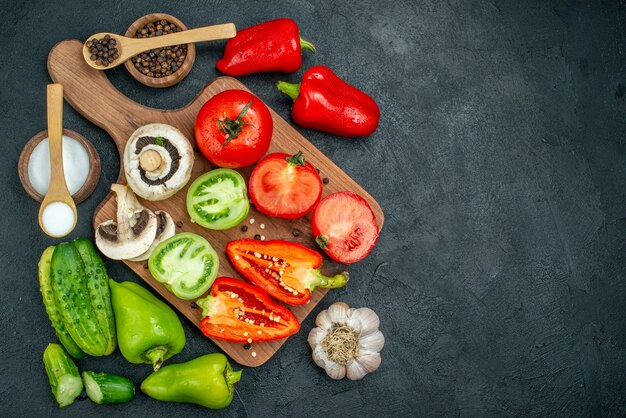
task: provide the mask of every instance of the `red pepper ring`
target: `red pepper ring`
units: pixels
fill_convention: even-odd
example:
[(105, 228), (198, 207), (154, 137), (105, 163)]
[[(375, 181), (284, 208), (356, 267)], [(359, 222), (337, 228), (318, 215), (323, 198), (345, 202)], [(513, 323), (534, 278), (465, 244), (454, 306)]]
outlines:
[(286, 308), (272, 301), (264, 291), (256, 286), (228, 277), (220, 277), (213, 283), (210, 295), (203, 299), (197, 300), (196, 304), (203, 309), (203, 318), (200, 324), (201, 330), (205, 336), (236, 342), (248, 343), (274, 340), (284, 338), (297, 333), (300, 328), (300, 324), (294, 314)]

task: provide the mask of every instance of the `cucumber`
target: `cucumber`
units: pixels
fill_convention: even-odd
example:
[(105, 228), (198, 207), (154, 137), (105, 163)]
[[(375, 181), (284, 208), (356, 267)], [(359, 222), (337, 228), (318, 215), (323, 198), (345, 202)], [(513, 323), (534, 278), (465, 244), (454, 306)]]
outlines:
[(131, 380), (125, 377), (101, 372), (97, 373), (92, 371), (84, 371), (82, 375), (84, 382), (87, 395), (94, 403), (99, 404), (124, 403), (133, 399), (135, 394), (135, 387)]
[(80, 377), (77, 367), (61, 345), (52, 343), (46, 347), (43, 356), (43, 360), (46, 372), (48, 376), (52, 393), (60, 407), (71, 405), (74, 401), (81, 393), (83, 389), (83, 383)]
[(74, 341), (65, 327), (63, 320), (56, 305), (51, 285), (50, 274), (50, 268), (52, 256), (55, 247), (51, 246), (43, 252), (38, 265), (38, 274), (40, 286), (40, 290), (46, 311), (54, 329), (58, 339), (72, 357), (79, 359), (84, 358), (86, 354)]
[(77, 249), (69, 243), (61, 243), (54, 250), (51, 261), (51, 284), (56, 305), (61, 315), (65, 327), (78, 346), (89, 355), (96, 356), (102, 356), (106, 352), (108, 344), (98, 325), (98, 321), (92, 308), (85, 273), (84, 264)]
[(111, 297), (106, 268), (102, 259), (89, 239), (82, 238), (78, 238), (71, 243), (78, 251), (83, 261), (85, 267), (86, 279), (88, 289), (91, 302), (100, 330), (107, 342), (107, 346), (104, 355), (110, 355), (115, 349), (117, 344), (114, 315), (111, 303)]

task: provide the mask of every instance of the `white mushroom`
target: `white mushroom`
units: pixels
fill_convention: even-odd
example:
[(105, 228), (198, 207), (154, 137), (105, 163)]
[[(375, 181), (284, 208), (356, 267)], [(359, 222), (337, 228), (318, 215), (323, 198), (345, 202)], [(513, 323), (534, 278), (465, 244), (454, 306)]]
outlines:
[(194, 160), (194, 153), (190, 142), (179, 130), (167, 124), (153, 123), (141, 127), (132, 134), (126, 145), (124, 155), (124, 169), (129, 186), (137, 195), (147, 200), (156, 201), (168, 198), (184, 187), (190, 178)]
[(116, 220), (108, 220), (98, 225), (96, 229), (96, 245), (103, 254), (109, 258), (118, 260), (136, 257), (146, 252), (154, 241), (157, 228), (157, 220), (155, 214), (141, 205), (128, 187), (124, 185), (112, 184), (110, 189), (116, 194), (117, 204), (117, 213)]
[(148, 259), (156, 247), (163, 241), (175, 235), (175, 224), (171, 216), (166, 211), (154, 211), (157, 219), (157, 228), (154, 240), (147, 251), (139, 256), (128, 259), (131, 261), (144, 261)]

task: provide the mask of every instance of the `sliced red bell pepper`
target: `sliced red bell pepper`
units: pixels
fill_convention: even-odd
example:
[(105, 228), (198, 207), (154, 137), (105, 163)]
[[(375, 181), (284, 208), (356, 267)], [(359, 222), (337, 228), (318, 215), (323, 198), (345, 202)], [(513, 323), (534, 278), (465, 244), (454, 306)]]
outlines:
[(228, 255), (235, 268), (250, 281), (260, 287), (277, 300), (293, 305), (299, 305), (307, 303), (310, 299), (311, 293), (316, 287), (329, 288), (336, 288), (344, 286), (348, 280), (348, 273), (344, 272), (331, 277), (324, 276), (319, 269), (322, 263), (322, 256), (317, 252), (297, 243), (279, 240), (262, 241), (251, 239), (241, 239), (227, 243), (226, 250)]
[(277, 82), (277, 88), (294, 100), (291, 115), (295, 122), (304, 127), (311, 128), (347, 137), (360, 136), (367, 136), (375, 131), (379, 123), (380, 111), (377, 104), (370, 96), (342, 80), (327, 67), (319, 65), (311, 68), (304, 73), (301, 83), (293, 84), (282, 81)]
[(213, 283), (210, 295), (203, 299), (197, 300), (196, 304), (203, 309), (203, 318), (200, 324), (201, 331), (207, 336), (235, 342), (261, 342), (285, 338), (298, 332), (300, 325), (296, 317), (286, 308), (272, 301), (266, 293), (258, 287), (236, 279), (225, 277), (220, 277)]
[(236, 36), (228, 41), (225, 48), (224, 56), (217, 62), (216, 67), (221, 72), (233, 76), (239, 76), (253, 73), (273, 71), (280, 72), (295, 72), (301, 67), (302, 61), (301, 49), (305, 48), (315, 53), (315, 45), (299, 37), (299, 29), (297, 24), (294, 20), (287, 18), (280, 18), (255, 25), (239, 31)]

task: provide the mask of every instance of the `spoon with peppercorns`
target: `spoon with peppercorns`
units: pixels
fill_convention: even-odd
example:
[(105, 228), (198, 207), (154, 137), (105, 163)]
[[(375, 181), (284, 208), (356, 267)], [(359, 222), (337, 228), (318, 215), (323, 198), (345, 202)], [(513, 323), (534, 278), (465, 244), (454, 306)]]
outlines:
[(132, 38), (110, 33), (98, 33), (90, 36), (83, 46), (83, 55), (87, 64), (96, 69), (102, 70), (115, 67), (132, 57), (145, 51), (176, 45), (207, 41), (233, 38), (236, 34), (236, 26), (232, 23), (222, 24), (187, 30), (165, 35), (149, 38)]

